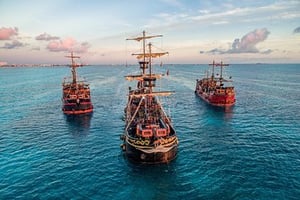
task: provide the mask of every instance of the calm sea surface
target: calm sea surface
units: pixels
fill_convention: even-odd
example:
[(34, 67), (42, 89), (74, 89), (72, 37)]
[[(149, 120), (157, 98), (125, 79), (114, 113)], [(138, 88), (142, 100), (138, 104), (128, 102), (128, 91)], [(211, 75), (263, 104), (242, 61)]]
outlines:
[(63, 77), (70, 75), (70, 69), (66, 67), (55, 67), (39, 68), (35, 67), (19, 68), (0, 68), (0, 199), (152, 199), (250, 199), (300, 199), (300, 64), (232, 65), (226, 68), (226, 73), (233, 77), (237, 101), (232, 109), (220, 109), (210, 106), (194, 95), (195, 80), (203, 75), (208, 65), (167, 65), (155, 68), (157, 72), (165, 72), (169, 69), (170, 75), (159, 81), (162, 85), (156, 90), (176, 90), (173, 96), (162, 99), (165, 110), (170, 113), (180, 141), (178, 156), (174, 161), (166, 165), (139, 165), (128, 162), (121, 152), (119, 136), (124, 130), (123, 111), (126, 104), (128, 87), (134, 83), (125, 81), (123, 76), (137, 71), (137, 67), (109, 66), (91, 66), (78, 69), (78, 73), (90, 83), (94, 112), (92, 116), (76, 117), (66, 117), (61, 110), (61, 84)]

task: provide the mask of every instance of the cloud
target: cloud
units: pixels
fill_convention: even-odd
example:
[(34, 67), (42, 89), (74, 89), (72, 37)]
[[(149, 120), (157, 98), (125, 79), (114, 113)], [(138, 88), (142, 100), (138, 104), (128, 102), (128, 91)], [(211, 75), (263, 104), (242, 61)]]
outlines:
[(7, 28), (3, 27), (1, 28), (0, 29), (0, 40), (11, 40), (13, 36), (19, 35), (18, 34), (18, 28), (14, 27), (15, 28)]
[(19, 40), (14, 40), (10, 43), (8, 43), (8, 42), (4, 44), (4, 46), (0, 48), (9, 49), (14, 49), (25, 46), (27, 45), (23, 43), (18, 41)]
[[(270, 33), (266, 28), (262, 28), (264, 29), (257, 29), (251, 32), (250, 32), (244, 36), (242, 38), (240, 42), (241, 43), (235, 43), (236, 47), (234, 50), (235, 53), (254, 52), (254, 53), (258, 52), (258, 51), (255, 46), (259, 43), (262, 42), (267, 39), (267, 38)], [(236, 40), (235, 40), (236, 42), (238, 41)]]
[(36, 40), (46, 40), (44, 41), (56, 40), (60, 39), (60, 38), (56, 36), (52, 36), (46, 33), (42, 33), (44, 34), (41, 34), (35, 37)]
[(217, 54), (215, 53), (224, 54), (229, 54), (248, 53), (257, 53), (268, 54), (272, 52), (272, 50), (270, 49), (260, 52), (256, 47), (257, 44), (266, 40), (268, 36), (271, 33), (265, 28), (261, 28), (263, 29), (255, 29), (255, 30), (248, 33), (241, 38), (242, 39), (236, 38), (231, 45), (231, 49), (225, 50), (218, 49), (216, 48), (209, 51), (206, 53), (210, 53)]
[(217, 49), (219, 48), (215, 48), (209, 51), (207, 51), (207, 53), (218, 54), (222, 54), (226, 52), (223, 50)]
[(48, 43), (47, 48), (49, 51), (56, 52), (62, 52), (60, 51), (67, 52), (72, 51), (78, 53), (86, 53), (90, 47), (90, 44), (86, 42), (79, 43), (74, 39), (70, 37), (64, 39), (51, 41)]
[(220, 21), (218, 21), (211, 23), (215, 25), (229, 24), (229, 22), (224, 20)]
[(11, 28), (7, 28), (4, 27), (0, 28), (0, 40), (9, 40), (9, 42), (7, 42), (1, 47), (0, 48), (5, 49), (15, 49), (21, 47), (27, 46), (28, 44), (23, 43), (18, 40), (18, 39), (22, 39), (22, 37), (14, 37), (16, 36), (20, 33), (18, 33), (18, 29), (17, 27)]
[(300, 33), (300, 27), (296, 27), (298, 28), (294, 29), (293, 33)]

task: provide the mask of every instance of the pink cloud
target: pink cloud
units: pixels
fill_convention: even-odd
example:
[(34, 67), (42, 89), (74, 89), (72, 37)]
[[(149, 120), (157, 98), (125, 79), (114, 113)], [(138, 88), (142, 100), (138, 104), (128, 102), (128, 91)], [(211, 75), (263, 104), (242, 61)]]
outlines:
[(216, 54), (214, 53), (220, 54), (224, 54), (229, 53), (227, 54), (247, 53), (256, 53), (267, 54), (272, 53), (272, 49), (268, 49), (263, 51), (259, 51), (256, 47), (257, 44), (262, 42), (265, 41), (270, 33), (266, 28), (261, 28), (263, 29), (256, 29), (250, 32), (245, 35), (240, 39), (238, 38), (235, 39), (232, 44), (232, 48), (227, 50), (223, 50), (216, 48), (209, 51), (206, 53), (211, 53)]
[(71, 51), (79, 53), (85, 53), (87, 52), (89, 47), (90, 47), (89, 43), (85, 42), (81, 43), (77, 42), (76, 40), (70, 37), (68, 38), (67, 38), (59, 40), (54, 40), (49, 42), (47, 46), (47, 48), (49, 51), (56, 52), (64, 51), (67, 52)]
[(264, 41), (268, 36), (271, 33), (265, 28), (261, 29), (257, 29), (251, 32), (250, 32), (244, 36), (243, 36), (239, 45), (239, 49), (242, 50), (246, 51), (251, 50), (255, 51), (256, 50), (255, 45), (260, 42)]
[(50, 49), (48, 50), (56, 52), (63, 51), (68, 51), (68, 50), (73, 48), (73, 46), (78, 42), (72, 38), (67, 38), (65, 39), (52, 41), (48, 43), (47, 49)]
[(18, 35), (18, 28), (14, 27), (16, 28), (7, 28), (3, 27), (1, 28), (0, 29), (0, 40), (8, 40), (12, 39), (12, 36)]

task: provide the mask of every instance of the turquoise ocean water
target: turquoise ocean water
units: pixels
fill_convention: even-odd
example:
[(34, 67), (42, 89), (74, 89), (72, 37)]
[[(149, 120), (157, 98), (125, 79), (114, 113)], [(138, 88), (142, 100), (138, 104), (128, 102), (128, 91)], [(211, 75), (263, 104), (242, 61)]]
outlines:
[(136, 66), (90, 66), (77, 69), (78, 73), (90, 83), (94, 112), (92, 116), (76, 117), (66, 117), (61, 110), (61, 80), (70, 74), (69, 67), (52, 67), (0, 68), (0, 199), (163, 199), (295, 199), (300, 199), (300, 64), (272, 64), (242, 65), (235, 64), (226, 68), (226, 73), (233, 77), (237, 101), (232, 109), (221, 109), (210, 106), (194, 95), (195, 80), (203, 75), (208, 65), (167, 65), (155, 68), (157, 72), (165, 72), (169, 69), (170, 75), (157, 82), (162, 85), (156, 90), (173, 90), (177, 92), (172, 96), (162, 99), (165, 109), (171, 116), (180, 141), (178, 155), (174, 161), (166, 165), (139, 165), (128, 162), (121, 152), (119, 137), (125, 127), (122, 118), (127, 99), (128, 86), (135, 84), (124, 80), (124, 76), (138, 71)]

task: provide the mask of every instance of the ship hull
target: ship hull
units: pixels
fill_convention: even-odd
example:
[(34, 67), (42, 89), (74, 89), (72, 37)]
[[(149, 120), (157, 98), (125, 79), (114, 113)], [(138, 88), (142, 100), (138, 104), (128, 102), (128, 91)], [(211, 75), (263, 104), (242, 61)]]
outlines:
[(63, 110), (63, 113), (67, 115), (75, 115), (86, 114), (94, 112), (93, 111), (93, 109), (89, 109), (87, 110)]
[(93, 112), (93, 108), (92, 104), (81, 104), (77, 105), (76, 103), (74, 104), (67, 103), (65, 104), (64, 104), (62, 109), (63, 113), (69, 115), (74, 115), (85, 114), (92, 113)]
[(235, 96), (221, 95), (214, 95), (208, 94), (204, 92), (200, 92), (196, 90), (195, 92), (197, 96), (199, 96), (201, 99), (214, 106), (225, 107), (233, 106), (235, 103)]
[(125, 142), (125, 153), (127, 157), (130, 161), (147, 164), (151, 164), (168, 163), (176, 158), (177, 154), (177, 145), (172, 146), (168, 151), (164, 152), (158, 152), (148, 153), (139, 148), (137, 148), (129, 143), (127, 142)]

